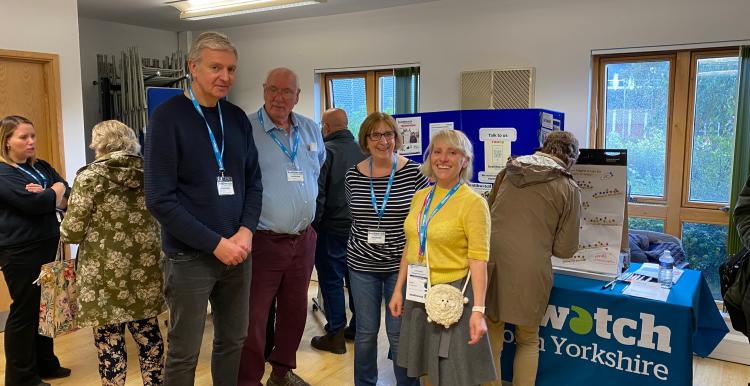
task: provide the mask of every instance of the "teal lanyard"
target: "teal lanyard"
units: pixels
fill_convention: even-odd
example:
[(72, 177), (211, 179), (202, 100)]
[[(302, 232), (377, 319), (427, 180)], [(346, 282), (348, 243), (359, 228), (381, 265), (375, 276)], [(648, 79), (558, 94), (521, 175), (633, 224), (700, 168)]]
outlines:
[[(295, 161), (299, 146), (300, 138), (299, 129), (295, 124), (291, 127), (295, 134), (295, 140), (294, 138), (293, 148), (291, 152), (289, 150), (278, 138), (273, 130), (267, 132), (271, 137), (284, 154), (289, 158), (292, 163)], [(265, 130), (264, 125), (264, 119), (262, 115), (262, 107), (257, 111), (257, 116), (263, 130)]]
[(425, 253), (427, 234), (427, 227), (430, 221), (445, 204), (448, 200), (459, 188), (462, 184), (460, 180), (456, 185), (451, 188), (446, 195), (436, 206), (428, 217), (428, 210), (432, 201), (437, 185), (435, 185), (425, 199), (422, 209), (420, 213), (421, 220), (418, 224), (418, 231), (420, 240), (419, 253), (420, 260)]
[(378, 208), (374, 187), (372, 175), (373, 174), (372, 161), (372, 156), (369, 160), (370, 174), (370, 187), (372, 204), (374, 208), (379, 221), (383, 218), (387, 202), (388, 201), (392, 185), (394, 180), (395, 172), (397, 168), (397, 157), (395, 153), (393, 155), (393, 164), (386, 190), (384, 194), (382, 206), (381, 208)]
[(219, 148), (216, 139), (204, 114), (192, 91), (192, 87), (188, 88), (193, 106), (203, 119), (206, 125), (218, 168), (223, 177), (225, 170), (223, 162), (223, 157), (226, 140), (224, 133), (224, 129), (223, 118), (219, 101), (217, 101), (222, 138), (222, 145), (220, 150)]
[[(44, 188), (46, 189), (47, 187), (47, 179), (35, 166), (31, 165), (31, 167), (34, 171), (35, 173), (32, 173), (18, 165), (18, 169), (22, 171), (33, 178), (36, 182)], [(35, 175), (36, 172), (37, 175)], [(40, 180), (41, 177), (41, 182)]]

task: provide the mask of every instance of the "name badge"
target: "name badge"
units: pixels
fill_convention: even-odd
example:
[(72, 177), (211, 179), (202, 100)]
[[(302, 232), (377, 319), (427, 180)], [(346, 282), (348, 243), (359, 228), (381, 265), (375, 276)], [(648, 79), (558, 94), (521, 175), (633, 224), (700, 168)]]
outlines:
[(304, 175), (302, 171), (296, 170), (287, 170), (287, 178), (288, 182), (304, 182)]
[(373, 229), (369, 229), (371, 230), (368, 230), (368, 243), (371, 244), (384, 244), (386, 240), (386, 236), (384, 231), (377, 230)]
[(231, 177), (226, 177), (219, 176), (217, 179), (217, 188), (219, 196), (227, 196), (234, 195), (233, 182)]
[(409, 264), (408, 267), (408, 271), (406, 291), (406, 299), (412, 301), (420, 303), (425, 303), (425, 299), (427, 291), (428, 280), (427, 282), (428, 269), (425, 265)]
[(295, 165), (293, 164), (289, 164), (291, 165), (287, 165), (287, 181), (290, 182), (304, 182), (304, 175), (302, 171)]

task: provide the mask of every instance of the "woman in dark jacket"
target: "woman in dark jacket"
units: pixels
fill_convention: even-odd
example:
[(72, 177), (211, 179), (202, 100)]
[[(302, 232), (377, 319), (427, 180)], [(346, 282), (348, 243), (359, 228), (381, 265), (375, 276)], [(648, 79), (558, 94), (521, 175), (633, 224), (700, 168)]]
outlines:
[(35, 131), (31, 121), (21, 116), (7, 116), (0, 121), (0, 139), (2, 143), (0, 150), (0, 266), (12, 300), (5, 328), (4, 343), (6, 361), (5, 386), (49, 386), (41, 380), (70, 376), (70, 369), (61, 367), (58, 358), (54, 355), (52, 339), (38, 335), (38, 321), (40, 297), (40, 287), (32, 283), (39, 277), (41, 265), (55, 259), (59, 238), (59, 227), (55, 209), (65, 209), (68, 185), (58, 173), (45, 161), (36, 159), (36, 145)]

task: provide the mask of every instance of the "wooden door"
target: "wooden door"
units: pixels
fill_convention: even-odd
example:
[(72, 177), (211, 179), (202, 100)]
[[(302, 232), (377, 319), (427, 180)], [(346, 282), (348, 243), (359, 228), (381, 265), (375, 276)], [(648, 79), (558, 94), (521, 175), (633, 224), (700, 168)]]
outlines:
[[(0, 50), (0, 118), (9, 115), (20, 115), (29, 118), (34, 124), (37, 137), (37, 157), (48, 161), (64, 178), (65, 174), (64, 168), (62, 135), (58, 55), (50, 54), (4, 50)], [(4, 330), (5, 323), (11, 300), (3, 278), (0, 274), (0, 331)]]

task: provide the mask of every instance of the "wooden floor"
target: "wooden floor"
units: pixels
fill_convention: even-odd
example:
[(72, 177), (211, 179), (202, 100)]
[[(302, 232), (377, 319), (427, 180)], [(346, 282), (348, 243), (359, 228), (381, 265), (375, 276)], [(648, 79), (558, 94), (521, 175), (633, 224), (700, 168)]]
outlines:
[[(324, 319), (320, 313), (310, 310), (304, 335), (297, 355), (298, 367), (296, 372), (313, 386), (342, 386), (353, 385), (353, 344), (348, 342), (346, 355), (336, 355), (311, 349), (310, 342), (311, 337), (322, 334)], [(91, 329), (87, 328), (55, 339), (56, 352), (63, 365), (72, 369), (72, 376), (61, 380), (49, 381), (54, 386), (94, 386), (100, 384), (97, 367), (98, 363), (94, 346)], [(695, 357), (693, 366), (694, 378), (694, 386), (744, 386), (750, 383), (750, 366), (715, 360)], [(196, 374), (196, 385), (203, 386), (211, 385), (210, 366), (210, 353), (213, 328), (209, 317), (204, 335), (201, 353)], [(387, 349), (387, 339), (384, 332), (384, 323), (381, 328), (378, 362), (380, 378), (377, 386), (386, 386), (395, 385), (390, 361), (386, 359)], [(128, 334), (128, 352), (130, 353), (127, 386), (142, 385), (137, 360), (137, 349)], [(4, 353), (0, 356), (0, 385), (3, 385), (5, 360)], [(313, 282), (309, 291), (311, 299), (317, 292), (317, 285)], [(267, 364), (265, 379), (270, 372), (270, 368)], [(162, 323), (162, 333), (166, 332)]]

